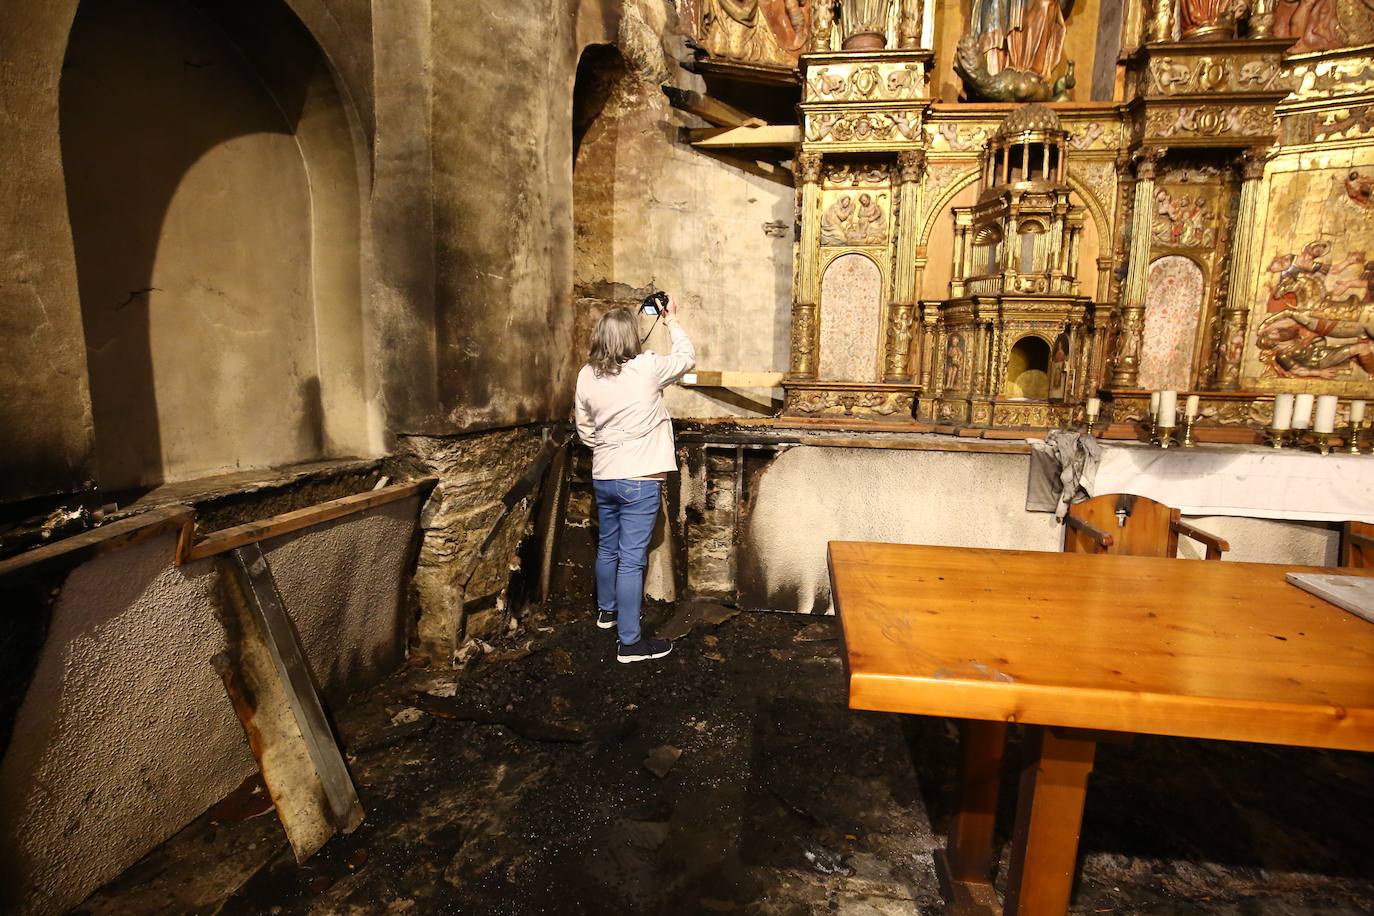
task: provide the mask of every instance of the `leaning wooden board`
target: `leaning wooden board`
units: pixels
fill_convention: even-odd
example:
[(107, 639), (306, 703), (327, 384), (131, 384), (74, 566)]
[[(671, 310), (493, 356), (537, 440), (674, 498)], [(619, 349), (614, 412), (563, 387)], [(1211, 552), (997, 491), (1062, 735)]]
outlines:
[(1286, 580), (1290, 583), (1374, 624), (1374, 579), (1357, 576), (1337, 574), (1287, 573)]

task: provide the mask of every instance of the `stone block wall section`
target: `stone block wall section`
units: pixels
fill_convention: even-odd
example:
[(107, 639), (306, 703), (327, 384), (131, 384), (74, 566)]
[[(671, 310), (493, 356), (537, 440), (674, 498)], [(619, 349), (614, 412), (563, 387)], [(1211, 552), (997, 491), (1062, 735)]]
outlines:
[[(460, 616), (465, 603), (468, 608), (467, 636), (482, 637), (494, 634), (504, 621), (503, 595), (516, 564), (517, 549), (529, 523), (532, 498), (517, 505), (503, 522), (498, 536), (483, 557), (478, 549), (501, 514), (501, 500), (534, 460), (542, 445), (542, 427), (523, 427), (454, 437), (404, 436), (397, 441), (397, 459), (418, 473), (440, 478), (421, 513), (422, 541), (413, 582), (413, 592), (418, 608), (415, 637), (417, 651), (437, 663), (447, 663), (460, 645)], [(464, 583), (470, 573), (474, 576), (464, 592)]]

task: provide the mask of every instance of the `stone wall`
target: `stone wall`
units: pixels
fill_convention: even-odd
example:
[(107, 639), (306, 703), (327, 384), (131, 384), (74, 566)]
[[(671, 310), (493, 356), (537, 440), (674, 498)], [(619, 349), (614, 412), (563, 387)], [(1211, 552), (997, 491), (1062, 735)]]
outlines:
[(397, 459), (418, 473), (440, 477), (421, 514), (423, 538), (412, 585), (419, 610), (415, 636), (420, 653), (446, 664), (461, 643), (459, 632), (463, 607), (467, 607), (466, 633), (470, 637), (491, 636), (505, 622), (503, 595), (515, 566), (517, 549), (529, 523), (532, 499), (524, 500), (513, 509), (487, 553), (479, 556), (479, 548), (501, 515), (502, 498), (534, 460), (541, 447), (541, 431), (536, 428), (521, 428), (455, 437), (406, 436), (399, 440)]

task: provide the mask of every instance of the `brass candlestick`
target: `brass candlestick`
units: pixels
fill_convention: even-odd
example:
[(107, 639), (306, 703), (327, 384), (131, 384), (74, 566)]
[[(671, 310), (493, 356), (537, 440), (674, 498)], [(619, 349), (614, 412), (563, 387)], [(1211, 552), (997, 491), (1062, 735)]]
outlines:
[(1356, 455), (1360, 454), (1361, 450), (1359, 442), (1360, 438), (1361, 423), (1351, 422), (1349, 428), (1349, 432), (1346, 450), (1349, 454)]
[(1195, 447), (1196, 444), (1193, 438), (1193, 428), (1196, 418), (1193, 416), (1185, 416), (1184, 425), (1184, 435), (1181, 443), (1182, 447), (1189, 448)]
[(1290, 430), (1271, 427), (1267, 431), (1267, 442), (1273, 449), (1282, 449), (1290, 436)]
[(1295, 442), (1298, 446), (1312, 450), (1322, 455), (1328, 455), (1331, 451), (1331, 434), (1315, 432), (1310, 430), (1295, 431)]
[(1158, 444), (1161, 449), (1167, 449), (1171, 447), (1175, 431), (1175, 426), (1157, 426), (1157, 440)]

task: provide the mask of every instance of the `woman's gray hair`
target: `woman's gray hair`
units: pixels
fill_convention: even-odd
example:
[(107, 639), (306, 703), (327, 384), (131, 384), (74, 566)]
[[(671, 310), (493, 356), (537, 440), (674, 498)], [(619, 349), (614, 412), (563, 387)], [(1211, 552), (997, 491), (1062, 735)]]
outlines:
[(622, 365), (640, 354), (641, 347), (636, 318), (627, 308), (619, 307), (610, 310), (601, 316), (591, 333), (588, 362), (597, 377), (618, 375)]

